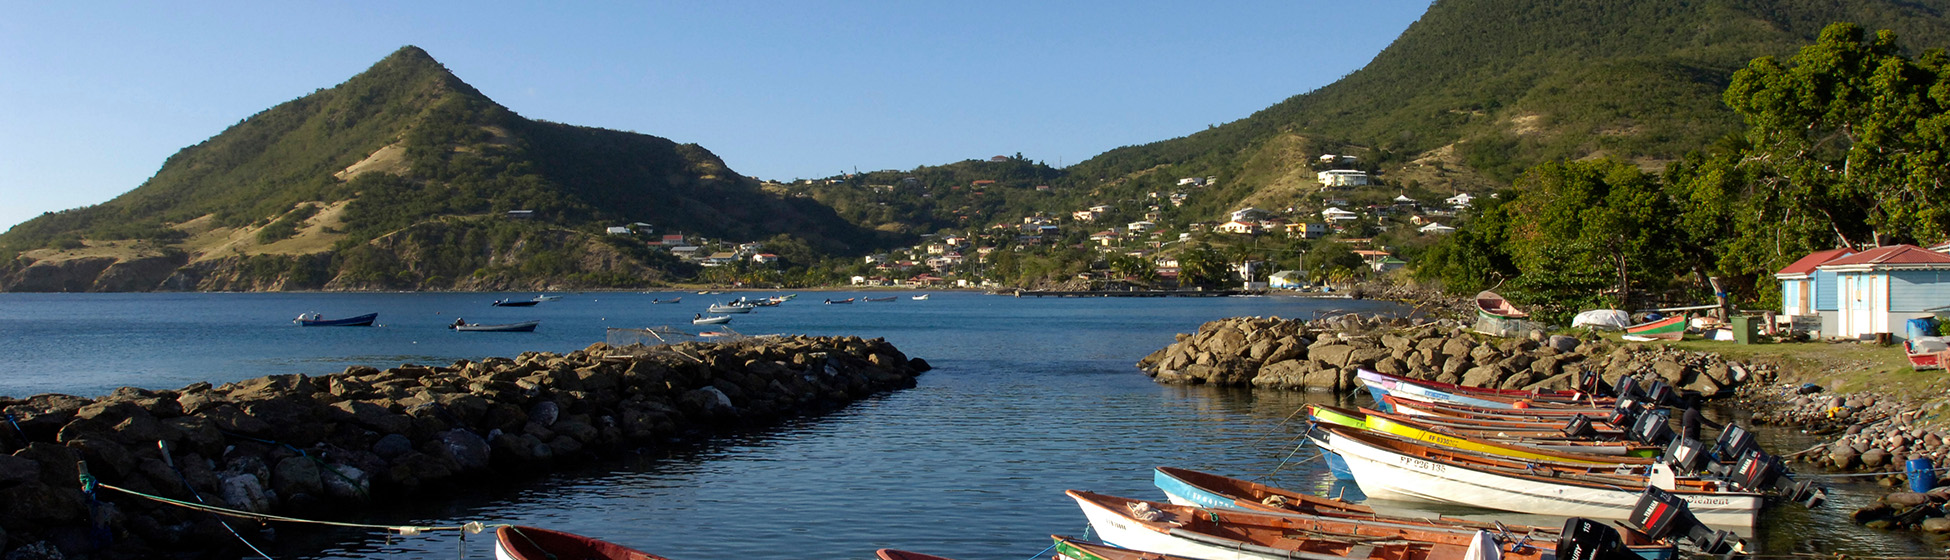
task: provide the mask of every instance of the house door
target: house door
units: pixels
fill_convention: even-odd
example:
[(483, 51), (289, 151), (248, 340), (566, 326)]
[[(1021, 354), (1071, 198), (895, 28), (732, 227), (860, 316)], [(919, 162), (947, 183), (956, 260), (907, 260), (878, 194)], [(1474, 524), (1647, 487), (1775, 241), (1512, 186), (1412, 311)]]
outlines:
[(1890, 332), (1889, 313), (1888, 275), (1871, 275), (1865, 278), (1869, 285), (1869, 296), (1867, 333), (1881, 333)]
[(1872, 333), (1870, 305), (1871, 297), (1870, 283), (1866, 277), (1859, 275), (1850, 275), (1844, 277), (1842, 294), (1844, 298), (1844, 328), (1841, 334), (1845, 337), (1856, 338)]

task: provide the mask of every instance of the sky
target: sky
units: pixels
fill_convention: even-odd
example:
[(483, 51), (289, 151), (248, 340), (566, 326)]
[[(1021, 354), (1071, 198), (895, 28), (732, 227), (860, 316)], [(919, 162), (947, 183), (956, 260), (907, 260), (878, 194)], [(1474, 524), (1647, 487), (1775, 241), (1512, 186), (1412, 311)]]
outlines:
[(1243, 117), (1292, 96), (1326, 85), (1366, 64), (1427, 9), (1430, 0), (1172, 2), (1132, 1), (850, 2), (580, 2), (538, 5), (491, 2), (10, 2), (0, 17), (0, 231), (45, 212), (98, 204), (139, 186), (170, 156), (264, 109), (343, 82), (404, 45), (420, 46), (463, 80), (525, 117), (650, 134), (709, 148), (738, 173), (773, 180), (825, 177), (856, 170), (906, 169), (1017, 153), (1058, 167), (1073, 164), (1114, 148), (1174, 138)]

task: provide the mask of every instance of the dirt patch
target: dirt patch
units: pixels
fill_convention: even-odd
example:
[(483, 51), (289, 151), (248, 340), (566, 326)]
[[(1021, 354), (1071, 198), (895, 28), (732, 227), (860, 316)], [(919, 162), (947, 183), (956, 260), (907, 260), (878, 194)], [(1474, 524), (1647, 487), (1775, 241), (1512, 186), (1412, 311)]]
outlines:
[(1518, 136), (1533, 136), (1545, 133), (1543, 118), (1542, 114), (1526, 114), (1514, 116), (1510, 120), (1510, 132)]
[(396, 142), (377, 150), (364, 159), (334, 174), (334, 177), (342, 181), (348, 181), (362, 174), (374, 172), (402, 175), (410, 170), (410, 164), (406, 161), (404, 143)]

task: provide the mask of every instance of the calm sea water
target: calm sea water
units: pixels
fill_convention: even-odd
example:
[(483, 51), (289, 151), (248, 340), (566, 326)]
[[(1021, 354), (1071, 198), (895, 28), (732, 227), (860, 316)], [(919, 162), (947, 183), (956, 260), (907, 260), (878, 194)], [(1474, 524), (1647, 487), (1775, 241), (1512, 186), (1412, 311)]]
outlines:
[[(748, 334), (789, 333), (883, 337), (937, 367), (912, 388), (863, 401), (837, 413), (693, 447), (662, 449), (525, 481), (489, 484), (440, 503), (397, 504), (362, 521), (442, 525), (474, 521), (545, 526), (611, 540), (679, 560), (730, 558), (871, 558), (875, 547), (903, 548), (968, 560), (1027, 559), (1048, 545), (1048, 534), (1083, 535), (1085, 520), (1062, 490), (1072, 488), (1161, 500), (1150, 482), (1150, 469), (1161, 464), (1197, 468), (1324, 494), (1360, 498), (1358, 487), (1334, 482), (1309, 449), (1292, 445), (1304, 426), (1291, 416), (1302, 405), (1334, 398), (1300, 393), (1155, 385), (1132, 367), (1135, 361), (1208, 320), (1243, 315), (1309, 318), (1331, 311), (1394, 311), (1389, 304), (1273, 297), (1205, 299), (1025, 299), (962, 293), (936, 293), (927, 301), (822, 306), (821, 300), (881, 294), (808, 292), (793, 302), (735, 318), (731, 327)], [(696, 332), (687, 320), (721, 295), (585, 293), (530, 308), (491, 308), (488, 301), (522, 294), (0, 294), (0, 354), (11, 368), (0, 379), (0, 394), (68, 393), (95, 396), (122, 385), (171, 389), (198, 381), (222, 382), (276, 373), (326, 374), (354, 365), (434, 364), (535, 350), (567, 352), (605, 339), (605, 328), (671, 325)], [(1792, 505), (1771, 508), (1757, 536), (1773, 552), (1942, 553), (1940, 543), (1854, 527), (1845, 516), (1881, 493), (1871, 485), (1837, 486), (1836, 504), (1813, 512)], [(357, 532), (284, 529), (268, 545), (278, 558), (489, 558), (488, 538), (418, 537), (389, 539)], [(289, 319), (313, 310), (331, 318), (380, 311), (380, 328), (297, 328)], [(484, 323), (542, 320), (533, 334), (455, 333), (443, 328), (456, 317)], [(1438, 512), (1553, 526), (1562, 521), (1447, 508)], [(1805, 440), (1763, 429), (1777, 449), (1801, 449)], [(682, 295), (681, 305), (649, 304)]]

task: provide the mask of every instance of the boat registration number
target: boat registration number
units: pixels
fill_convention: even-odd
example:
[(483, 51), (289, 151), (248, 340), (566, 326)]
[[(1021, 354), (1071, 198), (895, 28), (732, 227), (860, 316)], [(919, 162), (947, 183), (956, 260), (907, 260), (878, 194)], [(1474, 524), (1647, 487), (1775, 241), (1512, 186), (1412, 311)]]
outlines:
[(1400, 462), (1411, 468), (1424, 471), (1440, 473), (1446, 472), (1447, 466), (1421, 459), (1410, 457), (1400, 457)]

